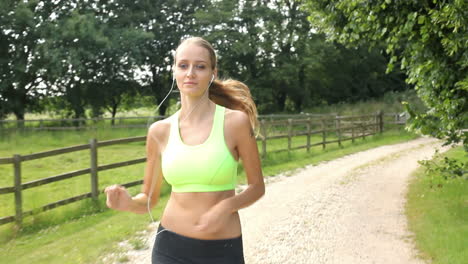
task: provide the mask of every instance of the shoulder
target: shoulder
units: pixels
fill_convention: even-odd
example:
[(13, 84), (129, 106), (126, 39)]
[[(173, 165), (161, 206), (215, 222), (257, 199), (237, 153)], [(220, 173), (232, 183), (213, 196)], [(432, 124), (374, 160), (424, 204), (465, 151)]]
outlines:
[(225, 117), (225, 128), (230, 132), (229, 134), (236, 137), (241, 137), (248, 136), (252, 134), (252, 130), (250, 120), (248, 114), (242, 111), (238, 110), (234, 110), (226, 108)]
[(167, 139), (169, 135), (171, 124), (171, 120), (176, 117), (173, 115), (165, 119), (157, 121), (151, 124), (151, 125), (148, 129), (148, 136), (158, 142), (165, 142)]
[(249, 117), (246, 113), (239, 110), (235, 110), (227, 108), (226, 107), (225, 116), (225, 121), (228, 125), (236, 127), (236, 128), (245, 127), (249, 128), (250, 126), (250, 122)]

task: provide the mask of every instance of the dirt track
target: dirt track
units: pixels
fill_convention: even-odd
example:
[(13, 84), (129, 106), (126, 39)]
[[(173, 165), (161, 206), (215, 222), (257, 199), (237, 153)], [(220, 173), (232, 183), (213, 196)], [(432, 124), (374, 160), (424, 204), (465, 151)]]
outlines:
[[(442, 153), (449, 147), (441, 148), (441, 142), (428, 138), (421, 138), (412, 141), (395, 145), (384, 146), (361, 152), (315, 166), (308, 166), (288, 176), (280, 175), (269, 179), (265, 196), (255, 204), (240, 211), (243, 233), (245, 258), (247, 264), (320, 263), (364, 263), (390, 263), (413, 264), (424, 263), (419, 260), (411, 242), (411, 235), (407, 230), (406, 219), (404, 213), (405, 194), (409, 177), (412, 171), (418, 167), (418, 160), (430, 158), (438, 147)], [(128, 250), (125, 254), (131, 260), (127, 263), (150, 263), (151, 250), (156, 224), (152, 224), (149, 232), (142, 234), (150, 246), (145, 250)], [(128, 243), (124, 242), (122, 248), (129, 248)]]

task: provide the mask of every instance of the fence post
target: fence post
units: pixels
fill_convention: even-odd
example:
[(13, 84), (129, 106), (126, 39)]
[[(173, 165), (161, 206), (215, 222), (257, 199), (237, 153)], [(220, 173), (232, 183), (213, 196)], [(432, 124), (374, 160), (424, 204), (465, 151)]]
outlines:
[(92, 198), (96, 200), (97, 200), (98, 194), (98, 172), (97, 168), (98, 166), (97, 145), (97, 140), (95, 139), (91, 139), (90, 142), (90, 153), (91, 161), (90, 159), (91, 179), (91, 186)]
[(322, 148), (325, 149), (326, 147), (326, 130), (325, 119), (322, 118), (321, 120), (322, 136)]
[(341, 130), (340, 117), (338, 116), (336, 116), (337, 131), (338, 139), (338, 145), (341, 147), (342, 146), (341, 141)]
[(266, 143), (267, 135), (266, 124), (265, 119), (262, 119), (260, 123), (261, 127), (260, 128), (262, 136), (262, 157), (265, 158), (266, 156)]
[(311, 118), (308, 118), (307, 121), (307, 152), (310, 152), (310, 144), (311, 128)]
[(366, 121), (362, 121), (361, 123), (362, 137), (364, 139), (365, 139), (365, 135), (367, 127), (367, 119)]
[(384, 125), (383, 116), (383, 112), (381, 109), (379, 112), (379, 133), (383, 133)]
[(355, 137), (354, 139), (355, 135), (355, 127), (354, 127), (355, 125), (354, 120), (356, 119), (352, 118), (351, 117), (351, 122), (352, 138), (352, 143), (356, 142), (355, 141)]
[(377, 134), (377, 133), (379, 129), (379, 112), (377, 112), (376, 114), (375, 112), (374, 120), (374, 124), (373, 129), (374, 133), (372, 134)]
[(21, 156), (17, 154), (13, 155), (14, 175), (15, 197), (15, 218), (17, 227), (20, 227), (22, 224), (22, 195), (21, 174)]
[(288, 151), (289, 153), (291, 149), (291, 145), (292, 129), (292, 119), (288, 119)]

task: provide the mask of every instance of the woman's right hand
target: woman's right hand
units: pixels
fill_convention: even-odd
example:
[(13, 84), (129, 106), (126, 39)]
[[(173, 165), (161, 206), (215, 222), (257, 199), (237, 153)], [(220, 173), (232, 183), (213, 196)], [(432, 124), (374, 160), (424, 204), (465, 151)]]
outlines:
[(105, 192), (107, 196), (107, 199), (106, 204), (109, 208), (121, 211), (128, 211), (130, 207), (132, 202), (132, 198), (125, 187), (118, 185), (113, 185), (105, 188)]

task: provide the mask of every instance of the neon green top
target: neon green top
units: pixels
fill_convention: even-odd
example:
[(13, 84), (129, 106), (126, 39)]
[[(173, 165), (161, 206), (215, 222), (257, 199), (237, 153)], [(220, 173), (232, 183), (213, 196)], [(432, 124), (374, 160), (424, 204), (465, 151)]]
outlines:
[(169, 184), (172, 185), (172, 191), (177, 192), (209, 192), (235, 189), (237, 182), (237, 172), (238, 162), (234, 159), (225, 142), (224, 135), (224, 116), (225, 108), (219, 105), (216, 105), (211, 132), (208, 138), (204, 143), (197, 145), (185, 145), (180, 137), (178, 120), (180, 110), (169, 118), (171, 125), (169, 137), (166, 148), (162, 154), (162, 169), (164, 177)]

